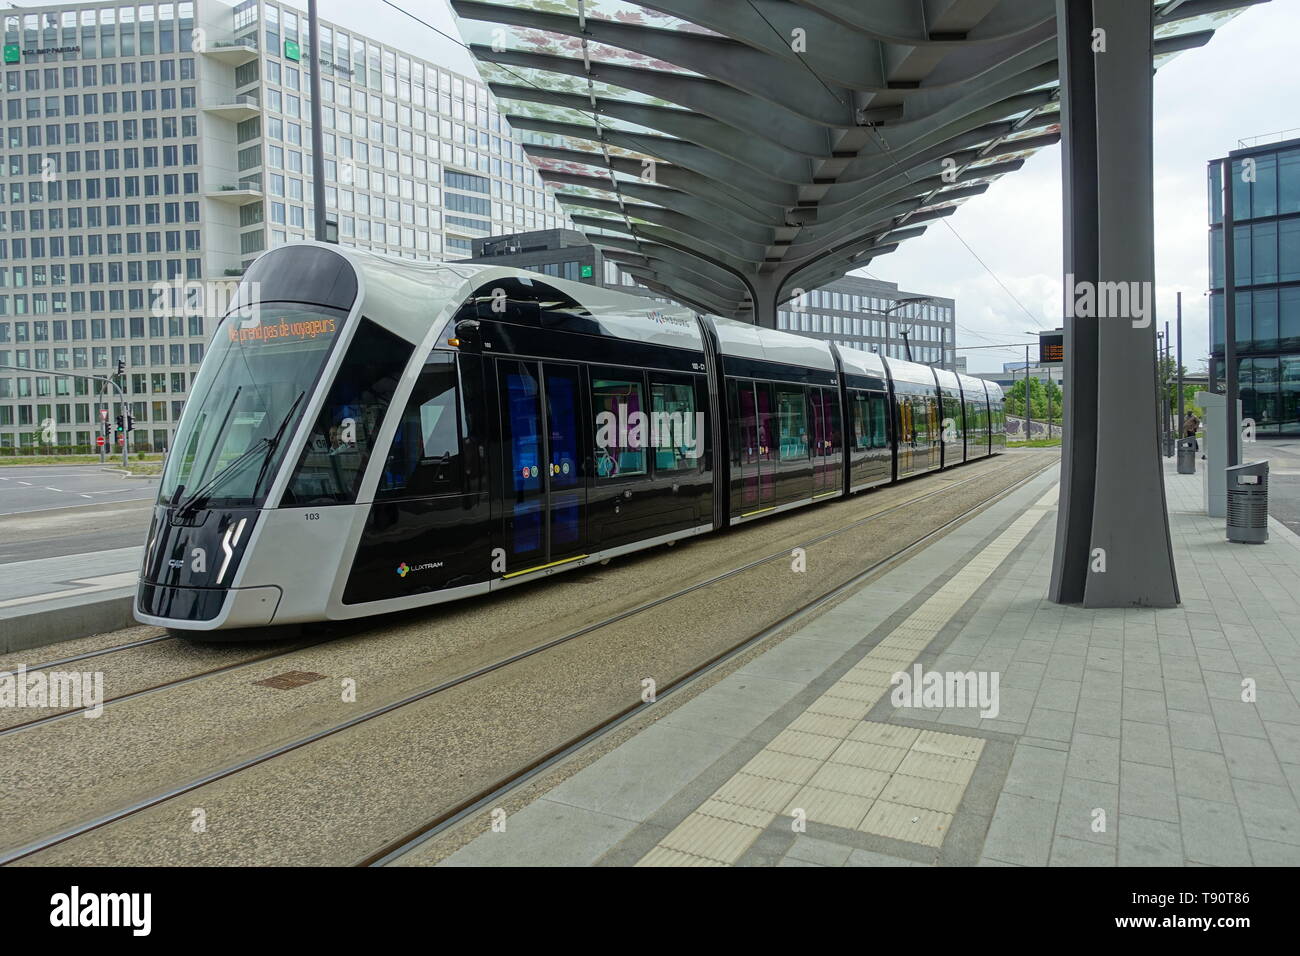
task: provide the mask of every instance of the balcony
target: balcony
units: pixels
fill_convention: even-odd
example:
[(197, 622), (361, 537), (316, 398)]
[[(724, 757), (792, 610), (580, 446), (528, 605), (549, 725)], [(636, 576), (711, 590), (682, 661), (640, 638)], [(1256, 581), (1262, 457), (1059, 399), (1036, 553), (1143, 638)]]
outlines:
[(206, 190), (204, 194), (205, 198), (237, 206), (241, 206), (263, 198), (263, 192), (254, 186), (242, 184), (240, 185), (222, 185), (215, 188)]
[(250, 94), (238, 94), (232, 98), (232, 102), (204, 106), (202, 109), (206, 112), (234, 122), (240, 122), (260, 115), (261, 107), (256, 97)]
[(256, 59), (258, 54), (255, 37), (250, 36), (233, 39), (221, 40), (208, 43), (201, 52), (205, 55), (231, 66), (237, 67)]

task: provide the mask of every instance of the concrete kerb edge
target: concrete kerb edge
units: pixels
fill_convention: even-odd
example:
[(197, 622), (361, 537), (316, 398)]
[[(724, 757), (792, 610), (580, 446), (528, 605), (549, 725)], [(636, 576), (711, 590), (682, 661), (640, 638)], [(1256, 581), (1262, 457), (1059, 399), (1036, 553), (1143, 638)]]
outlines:
[(108, 598), (62, 607), (52, 608), (0, 618), (0, 653), (9, 653), (37, 648), (74, 639), (135, 626), (139, 623), (134, 618), (134, 593), (128, 595)]

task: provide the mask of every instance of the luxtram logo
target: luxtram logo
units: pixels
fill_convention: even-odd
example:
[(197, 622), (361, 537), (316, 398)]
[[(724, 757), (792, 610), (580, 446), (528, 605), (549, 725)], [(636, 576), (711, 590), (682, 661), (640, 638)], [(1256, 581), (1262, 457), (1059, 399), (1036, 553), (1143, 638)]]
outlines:
[(50, 924), (55, 927), (75, 928), (80, 927), (131, 927), (134, 936), (148, 936), (151, 931), (151, 893), (81, 893), (78, 886), (73, 885), (69, 893), (58, 893), (51, 897)]
[(646, 313), (648, 319), (660, 325), (670, 324), (689, 328), (691, 324), (688, 320), (675, 316), (671, 316), (660, 310), (651, 310)]
[(410, 573), (436, 569), (443, 567), (443, 562), (439, 561), (435, 562), (427, 562), (414, 566), (410, 566), (404, 561), (396, 570), (397, 574), (403, 578)]
[(84, 717), (97, 718), (103, 713), (103, 672), (90, 672), (36, 671), (29, 674), (25, 665), (20, 665), (15, 672), (0, 671), (0, 707), (37, 708), (56, 707), (64, 709), (84, 709)]

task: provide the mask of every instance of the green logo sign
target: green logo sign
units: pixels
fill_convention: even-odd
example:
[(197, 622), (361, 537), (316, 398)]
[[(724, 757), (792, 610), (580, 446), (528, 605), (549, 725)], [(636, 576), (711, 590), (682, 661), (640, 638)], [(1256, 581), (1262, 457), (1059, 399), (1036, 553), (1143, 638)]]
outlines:
[(294, 61), (300, 61), (300, 47), (299, 43), (293, 40), (284, 40), (284, 54), (287, 59)]
[(580, 276), (583, 278), (592, 277), (593, 273), (593, 267), (589, 265), (581, 265)]
[(20, 62), (20, 46), (17, 44), (4, 44), (4, 62), (7, 64)]

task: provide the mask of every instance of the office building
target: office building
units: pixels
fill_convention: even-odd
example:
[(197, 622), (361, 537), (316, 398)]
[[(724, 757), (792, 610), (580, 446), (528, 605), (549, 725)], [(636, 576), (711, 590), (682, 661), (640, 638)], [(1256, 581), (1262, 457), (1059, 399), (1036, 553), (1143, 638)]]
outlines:
[[(1256, 142), (1228, 153), (1233, 168), (1234, 268), (1238, 378), (1243, 417), (1254, 421), (1257, 436), (1300, 434), (1300, 139), (1292, 138), (1274, 142)], [(1223, 217), (1221, 168), (1217, 161), (1209, 164), (1211, 307), (1210, 376), (1216, 387), (1222, 385), (1225, 345)]]
[(318, 61), (321, 70), (327, 218), (337, 223), (339, 243), (417, 259), (468, 258), (475, 238), (512, 230), (556, 228), (567, 221), (511, 134), (482, 83), (365, 36), (349, 26), (322, 21), (318, 51), (307, 36), (305, 14), (290, 6), (252, 0), (234, 6), (215, 0), (175, 3), (83, 3), (3, 10), (5, 113), (0, 177), (0, 363), (20, 370), (0, 369), (0, 448), (32, 445), (89, 446), (98, 430), (97, 384), (57, 373), (108, 375), (123, 361), (136, 447), (166, 447), (230, 286), (260, 251), (313, 236), (309, 70)]

